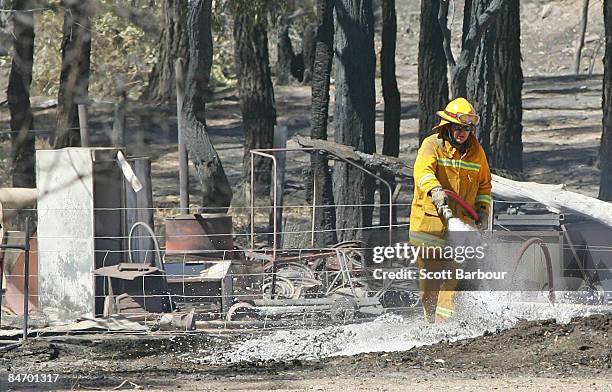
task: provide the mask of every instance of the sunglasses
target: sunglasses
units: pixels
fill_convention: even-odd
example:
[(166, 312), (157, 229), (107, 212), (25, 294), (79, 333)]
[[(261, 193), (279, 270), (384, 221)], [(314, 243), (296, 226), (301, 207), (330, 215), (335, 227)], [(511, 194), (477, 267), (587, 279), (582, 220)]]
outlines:
[(461, 122), (461, 124), (470, 126), (474, 126), (478, 125), (480, 121), (480, 117), (478, 115), (469, 113), (453, 113), (446, 111), (444, 111), (445, 114)]
[(451, 123), (451, 129), (454, 131), (469, 132), (474, 131), (475, 127), (471, 125), (460, 125)]

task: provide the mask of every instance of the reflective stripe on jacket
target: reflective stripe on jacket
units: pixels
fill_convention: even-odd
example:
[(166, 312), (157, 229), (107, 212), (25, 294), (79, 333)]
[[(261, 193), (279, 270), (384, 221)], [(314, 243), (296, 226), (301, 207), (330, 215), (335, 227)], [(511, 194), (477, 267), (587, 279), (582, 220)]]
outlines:
[[(491, 195), (491, 175), (485, 152), (472, 132), (468, 138), (469, 146), (463, 155), (437, 132), (424, 140), (418, 151), (413, 172), (415, 186), (410, 217), (410, 242), (415, 245), (439, 245), (439, 240), (444, 237), (447, 227), (447, 221), (438, 216), (437, 208), (433, 205), (429, 191), (438, 186), (455, 192), (468, 203), (476, 208), (476, 211), (484, 211), (489, 212), (492, 202)], [(453, 200), (449, 198), (449, 206), (455, 216), (468, 224), (474, 221), (461, 206)]]

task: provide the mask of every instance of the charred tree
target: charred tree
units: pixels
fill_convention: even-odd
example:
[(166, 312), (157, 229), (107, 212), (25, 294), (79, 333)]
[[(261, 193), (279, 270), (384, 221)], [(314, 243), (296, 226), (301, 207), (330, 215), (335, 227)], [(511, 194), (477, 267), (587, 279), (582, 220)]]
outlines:
[(32, 74), (34, 43), (34, 20), (32, 12), (21, 12), (35, 7), (34, 0), (17, 0), (12, 3), (12, 8), (16, 11), (13, 15), (13, 53), (7, 91), (7, 95), (10, 117), (12, 156), (12, 183), (14, 187), (24, 187), (29, 188), (36, 187), (35, 168), (35, 138), (32, 132), (33, 124), (33, 117), (30, 99), (30, 87), (32, 79)]
[(316, 34), (314, 25), (308, 25), (305, 29), (302, 36), (302, 50), (304, 66), (304, 73), (302, 82), (305, 84), (310, 84), (312, 80), (313, 67), (315, 55), (315, 36)]
[(419, 143), (431, 132), (434, 126), (438, 124), (439, 120), (435, 113), (441, 108), (445, 107), (448, 102), (449, 87), (447, 77), (447, 67), (443, 45), (443, 35), (438, 20), (440, 0), (421, 0), (421, 15), (418, 56), (418, 80), (419, 102)]
[(438, 19), (444, 37), (443, 42), (445, 54), (452, 78), (452, 97), (467, 97), (474, 101), (477, 110), (481, 115), (482, 121), (478, 129), (478, 136), (489, 156), (492, 167), (512, 171), (522, 171), (522, 100), (521, 96), (523, 79), (521, 67), (520, 40), (520, 7), (519, 0), (468, 0), (465, 4), (462, 50), (456, 63), (451, 49), (450, 32), (447, 26), (448, 0), (441, 0)]
[(187, 33), (186, 29), (187, 9), (188, 0), (163, 0), (162, 4), (163, 10), (163, 24), (157, 60), (149, 76), (148, 84), (142, 95), (142, 99), (160, 103), (166, 103), (172, 101), (175, 97), (176, 92), (175, 85), (175, 70), (174, 68), (176, 59), (183, 58), (188, 65), (189, 55)]
[[(311, 127), (311, 138), (327, 140), (328, 134), (327, 129), (328, 125), (330, 80), (334, 53), (334, 27), (333, 12), (335, 0), (317, 0), (317, 24), (315, 42), (315, 52), (312, 77)], [(329, 168), (327, 155), (316, 153), (311, 155), (311, 180), (314, 184), (314, 197), (317, 204), (323, 206), (315, 210), (314, 218), (315, 236), (315, 247), (322, 247), (337, 243), (336, 226), (336, 221), (331, 173)]]
[(438, 13), (438, 23), (443, 36), (443, 45), (444, 53), (451, 76), (451, 90), (453, 98), (460, 97), (465, 97), (467, 94), (467, 82), (471, 64), (475, 56), (482, 37), (486, 32), (488, 27), (497, 20), (501, 10), (509, 0), (491, 0), (485, 10), (478, 14), (478, 17), (470, 21), (469, 28), (464, 27), (462, 49), (457, 61), (456, 62), (451, 49), (451, 32), (447, 25), (449, 0), (440, 0), (440, 5)]
[(575, 52), (574, 63), (574, 72), (577, 77), (580, 72), (580, 67), (582, 50), (584, 46), (585, 37), (587, 28), (588, 20), (589, 0), (583, 0), (582, 15), (580, 25), (580, 31), (576, 46)]
[(278, 25), (277, 60), (275, 69), (276, 79), (276, 85), (285, 85), (289, 84), (292, 75), (291, 66), (295, 56), (290, 36), (289, 35), (290, 23), (287, 15), (283, 14), (279, 19)]
[(54, 148), (59, 148), (80, 145), (79, 123), (77, 104), (87, 104), (90, 71), (91, 37), (92, 26), (91, 21), (91, 11), (92, 5), (90, 0), (65, 0), (61, 3), (65, 6), (64, 13), (62, 47), (62, 60), (58, 98), (56, 132), (54, 144)]
[(522, 155), (523, 151), (522, 136), (522, 93), (523, 77), (521, 65), (520, 36), (520, 7), (519, 0), (507, 0), (502, 9), (503, 17), (497, 18), (496, 27), (497, 38), (495, 42), (494, 63), (495, 80), (494, 89), (494, 123), (491, 132), (491, 166), (495, 168), (513, 172), (522, 171)]
[(607, 201), (612, 201), (612, 0), (604, 0), (605, 49), (604, 58), (604, 67), (603, 98), (602, 102), (603, 108), (603, 125), (599, 157), (600, 179), (599, 199)]
[[(361, 152), (372, 153), (376, 150), (374, 133), (375, 111), (375, 90), (374, 86), (375, 66), (374, 37), (372, 0), (337, 0), (335, 4), (335, 84), (336, 88), (334, 120), (335, 128), (335, 142), (355, 147)], [(333, 170), (334, 196), (336, 203), (336, 224), (339, 231), (338, 236), (341, 241), (359, 239), (365, 239), (365, 232), (362, 228), (371, 226), (375, 183), (372, 178), (356, 168), (343, 163), (336, 163)]]
[[(395, 0), (383, 0), (382, 5), (382, 37), (381, 60), (381, 76), (382, 90), (385, 104), (384, 109), (384, 131), (383, 154), (396, 157), (399, 156), (401, 106), (400, 95), (397, 84), (395, 59), (397, 26), (397, 20), (395, 8)], [(381, 183), (380, 190), (381, 205), (380, 214), (380, 221), (381, 225), (388, 225), (390, 221), (388, 209), (385, 205), (389, 203), (389, 189)], [(395, 180), (393, 176), (384, 176), (383, 178), (390, 183), (393, 190), (395, 184)], [(391, 221), (397, 224), (397, 216), (395, 210)]]
[[(274, 94), (269, 63), (266, 16), (263, 8), (256, 2), (247, 2), (235, 15), (233, 32), (235, 47), (235, 57), (243, 125), (245, 136), (243, 162), (244, 179), (248, 183), (250, 179), (250, 153), (251, 149), (273, 148), (273, 141), (274, 127), (276, 123), (276, 114)], [(259, 157), (255, 157), (254, 164), (254, 189), (256, 195), (270, 195), (272, 160)]]
[[(477, 46), (474, 54), (474, 58), (469, 67), (466, 85), (466, 97), (474, 106), (476, 111), (480, 116), (481, 120), (476, 129), (476, 135), (488, 156), (491, 157), (490, 138), (491, 131), (493, 124), (493, 106), (495, 73), (494, 54), (496, 38), (496, 27), (493, 23), (482, 36)], [(471, 25), (477, 22), (477, 20), (488, 6), (491, 0), (466, 0), (464, 11), (463, 34), (463, 39), (466, 39)]]
[(188, 153), (193, 162), (200, 181), (202, 193), (202, 206), (206, 212), (226, 212), (232, 199), (233, 193), (219, 157), (210, 140), (206, 124), (205, 113), (205, 105), (209, 90), (210, 73), (212, 65), (213, 45), (211, 29), (211, 8), (212, 0), (195, 0), (189, 2), (187, 25), (189, 55), (190, 59), (187, 72), (185, 86), (185, 95), (182, 111), (185, 141)]

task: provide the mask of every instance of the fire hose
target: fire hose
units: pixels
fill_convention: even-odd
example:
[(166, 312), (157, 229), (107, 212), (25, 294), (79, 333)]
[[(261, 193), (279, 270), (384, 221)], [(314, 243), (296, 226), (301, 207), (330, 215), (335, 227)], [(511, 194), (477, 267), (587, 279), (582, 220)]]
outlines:
[(455, 192), (451, 190), (444, 189), (444, 192), (451, 198), (455, 201), (474, 219), (475, 223), (480, 223), (480, 218), (475, 209)]

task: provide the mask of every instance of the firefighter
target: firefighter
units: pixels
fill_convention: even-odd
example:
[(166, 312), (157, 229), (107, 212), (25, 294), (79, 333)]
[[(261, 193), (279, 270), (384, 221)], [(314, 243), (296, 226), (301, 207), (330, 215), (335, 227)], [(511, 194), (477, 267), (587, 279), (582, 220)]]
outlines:
[[(444, 110), (436, 112), (441, 119), (430, 136), (426, 137), (418, 151), (414, 167), (414, 195), (411, 207), (410, 222), (410, 245), (425, 247), (446, 247), (445, 237), (448, 227), (448, 218), (455, 217), (469, 224), (474, 224), (474, 221), (460, 205), (448, 197), (444, 189), (452, 190), (476, 209), (480, 218), (478, 224), (486, 226), (492, 201), (491, 196), (491, 176), (485, 152), (475, 136), (474, 131), (480, 120), (473, 107), (465, 98), (457, 98), (450, 102)], [(419, 283), (420, 297), (426, 320), (430, 322), (443, 322), (453, 315), (455, 291), (458, 283), (453, 279), (420, 279)], [(417, 258), (418, 270), (437, 271), (454, 267), (453, 261), (440, 258), (439, 253), (429, 252), (429, 256)]]

